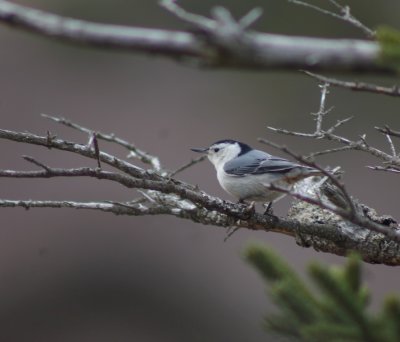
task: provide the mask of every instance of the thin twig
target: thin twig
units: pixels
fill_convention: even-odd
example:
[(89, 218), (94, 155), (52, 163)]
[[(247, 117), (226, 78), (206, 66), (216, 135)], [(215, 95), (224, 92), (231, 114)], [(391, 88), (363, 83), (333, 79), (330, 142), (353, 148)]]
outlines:
[(259, 7), (256, 7), (251, 10), (238, 21), (238, 23), (241, 27), (243, 29), (247, 29), (249, 28), (256, 22), (260, 19), (263, 13), (263, 9)]
[(377, 130), (386, 135), (394, 136), (395, 137), (399, 138), (400, 136), (400, 131), (396, 131), (391, 129), (388, 125), (383, 126), (385, 127), (373, 127)]
[(378, 171), (384, 171), (396, 173), (400, 173), (400, 169), (398, 168), (387, 166), (384, 167), (380, 166), (366, 166), (367, 168)]
[[(25, 132), (18, 132), (0, 129), (0, 139), (5, 139), (13, 141), (20, 142), (47, 147), (70, 152), (92, 159), (97, 159), (97, 156), (91, 147), (73, 142), (54, 138), (49, 141), (46, 135), (45, 137)], [(154, 172), (147, 172), (143, 169), (107, 153), (101, 151), (99, 155), (101, 162), (109, 165), (133, 177), (145, 179), (159, 180), (163, 179), (163, 177)]]
[(363, 31), (367, 36), (371, 38), (375, 37), (376, 33), (372, 30), (362, 23), (350, 13), (350, 6), (343, 6), (339, 4), (333, 0), (329, 0), (332, 4), (340, 10), (340, 14), (335, 13), (317, 6), (303, 1), (295, 0), (287, 0), (291, 3), (309, 8), (314, 10), (320, 13), (327, 15), (346, 22)]
[(269, 126), (267, 126), (267, 130), (268, 129), (275, 133), (279, 133), (282, 134), (295, 136), (299, 137), (316, 138), (315, 131), (314, 133), (310, 133), (296, 132), (281, 128), (277, 128)]
[(396, 159), (397, 155), (396, 150), (390, 135), (389, 134), (385, 134), (385, 136), (388, 141), (389, 146), (392, 154), (394, 158), (395, 157)]
[[(325, 87), (322, 85), (321, 93), (320, 107), (318, 113), (313, 115), (317, 115), (317, 127), (313, 133), (308, 133), (292, 131), (280, 128), (266, 127), (273, 132), (287, 135), (317, 139), (322, 139), (338, 143), (339, 143), (347, 148), (334, 148), (323, 151), (319, 154), (326, 154), (332, 152), (336, 152), (350, 150), (356, 150), (368, 153), (380, 159), (384, 162), (400, 167), (400, 157), (389, 154), (379, 149), (369, 145), (366, 139), (366, 135), (361, 135), (359, 141), (352, 140), (334, 133), (335, 129), (350, 120), (350, 118), (339, 120), (337, 123), (327, 130), (322, 130), (322, 125), (323, 115), (318, 114), (326, 112), (325, 107), (326, 95), (327, 95)], [(377, 127), (376, 129), (383, 131), (384, 134), (396, 135), (396, 132), (392, 134), (390, 129), (386, 128), (384, 129)], [(315, 156), (320, 153), (315, 152), (308, 157), (313, 155)]]
[(348, 122), (354, 118), (354, 116), (350, 116), (350, 117), (343, 119), (339, 120), (332, 126), (328, 129), (327, 128), (326, 133), (330, 134), (334, 132), (337, 128)]
[[(96, 132), (96, 137), (103, 140), (117, 144), (125, 148), (132, 153), (130, 155), (135, 157), (142, 161), (143, 163), (150, 164), (155, 170), (159, 171), (161, 168), (160, 163), (158, 158), (138, 148), (133, 144), (127, 141), (115, 136), (114, 134), (107, 134), (100, 132)], [(61, 124), (67, 127), (72, 128), (79, 131), (87, 134), (91, 137), (93, 134), (93, 130), (80, 125), (62, 117), (58, 117), (45, 114), (41, 114), (42, 117), (46, 118)]]
[(193, 159), (187, 163), (178, 168), (170, 173), (169, 174), (170, 177), (172, 177), (181, 172), (189, 168), (194, 165), (199, 163), (203, 161), (208, 157), (204, 155), (197, 158)]
[(176, 4), (176, 1), (172, 0), (160, 0), (159, 3), (161, 7), (162, 7), (182, 20), (205, 30), (210, 31), (216, 28), (216, 23), (212, 20), (200, 15), (193, 14), (188, 12), (181, 7)]
[(328, 149), (321, 151), (313, 152), (308, 154), (303, 158), (310, 159), (311, 159), (317, 156), (339, 152), (351, 150), (354, 148), (350, 146), (343, 146), (341, 147)]
[(332, 78), (317, 74), (307, 71), (303, 70), (304, 73), (309, 76), (322, 82), (326, 82), (333, 86), (347, 88), (356, 91), (369, 92), (371, 93), (382, 94), (390, 96), (399, 97), (400, 95), (400, 88), (396, 85), (392, 87), (386, 87), (373, 84), (369, 83), (354, 81), (345, 81)]
[(228, 228), (226, 235), (227, 236), (225, 236), (223, 241), (226, 242), (241, 228), (243, 227), (237, 226), (236, 227), (232, 227)]
[(321, 92), (320, 107), (318, 112), (314, 114), (316, 117), (316, 129), (314, 134), (317, 136), (321, 135), (322, 127), (322, 123), (324, 115), (325, 115), (331, 110), (326, 110), (325, 107), (326, 97), (329, 92), (328, 87), (329, 89), (329, 83), (325, 83), (319, 87), (321, 87)]
[(24, 155), (23, 154), (22, 158), (31, 163), (37, 166), (38, 166), (46, 171), (47, 173), (50, 172), (50, 171), (49, 167), (42, 163), (38, 161), (34, 158), (30, 156)]
[(100, 151), (98, 142), (97, 137), (97, 133), (93, 132), (92, 135), (92, 142), (94, 149), (97, 162), (98, 167), (100, 170), (101, 166), (100, 155)]

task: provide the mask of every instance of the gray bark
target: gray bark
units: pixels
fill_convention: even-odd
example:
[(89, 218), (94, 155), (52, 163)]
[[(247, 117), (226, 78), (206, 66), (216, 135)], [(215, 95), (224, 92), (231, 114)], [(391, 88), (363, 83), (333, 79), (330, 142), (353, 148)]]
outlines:
[(144, 53), (172, 58), (192, 65), (223, 68), (274, 69), (296, 70), (300, 69), (354, 72), (395, 73), (396, 69), (382, 66), (379, 60), (381, 49), (377, 42), (368, 40), (336, 39), (326, 39), (251, 32), (238, 23), (231, 21), (224, 22), (196, 16), (197, 33), (94, 23), (82, 20), (68, 18), (5, 1), (0, 0), (0, 22), (45, 36), (74, 43), (104, 48), (123, 49), (138, 53)]

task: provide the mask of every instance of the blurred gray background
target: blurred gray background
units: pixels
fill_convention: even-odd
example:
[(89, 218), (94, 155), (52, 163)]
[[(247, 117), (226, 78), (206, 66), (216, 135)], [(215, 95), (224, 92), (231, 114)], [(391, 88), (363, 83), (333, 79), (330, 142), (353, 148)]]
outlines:
[[(345, 259), (298, 247), (292, 239), (280, 235), (240, 230), (224, 243), (225, 230), (168, 217), (118, 217), (105, 213), (65, 210), (45, 210), (1, 209), (0, 252), (0, 340), (7, 341), (264, 341), (272, 339), (262, 331), (262, 316), (274, 309), (267, 299), (262, 279), (243, 261), (242, 252), (252, 240), (272, 246), (298, 270), (304, 272), (309, 261), (317, 259), (329, 263), (342, 263)], [(256, 137), (267, 137), (300, 153), (312, 152), (330, 146), (321, 142), (278, 136), (267, 132), (266, 125), (308, 131), (314, 128), (310, 112), (318, 111), (319, 89), (316, 82), (299, 73), (196, 70), (161, 58), (72, 46), (0, 25), (0, 106), (1, 128), (45, 134), (47, 130), (63, 138), (84, 143), (88, 137), (41, 118), (40, 113), (65, 116), (78, 123), (108, 133), (113, 133), (160, 157), (166, 168), (174, 169), (194, 157), (189, 147), (200, 147), (222, 138), (234, 138), (261, 148)], [(205, 14), (215, 5), (227, 6), (238, 17), (255, 6), (262, 6), (266, 12), (255, 29), (297, 35), (363, 38), (361, 33), (344, 23), (281, 0), (219, 1), (180, 1), (185, 8)], [(48, 0), (22, 1), (16, 2), (60, 14), (100, 22), (175, 29), (189, 28), (161, 9), (154, 0)], [(356, 118), (340, 131), (352, 139), (365, 132), (370, 142), (388, 150), (385, 140), (373, 130), (373, 126), (387, 124), (396, 129), (400, 127), (399, 99), (332, 88), (327, 105), (336, 107), (326, 120), (327, 124), (351, 115)], [(351, 152), (327, 156), (317, 160), (323, 165), (342, 166), (346, 173), (344, 180), (351, 194), (383, 213), (392, 214), (398, 219), (399, 178), (395, 175), (370, 171), (364, 166), (379, 163), (368, 155)], [(90, 179), (14, 180), (0, 178), (1, 198), (11, 199), (128, 200), (137, 194), (116, 185)], [(21, 157), (24, 153), (55, 167), (95, 166), (94, 162), (58, 151), (1, 141), (0, 169), (32, 169)], [(369, 27), (386, 24), (399, 28), (400, 1), (396, 0), (376, 1), (349, 1), (353, 13)], [(365, 277), (373, 291), (372, 309), (376, 309), (386, 293), (397, 290), (400, 279), (398, 268), (365, 265)], [(207, 161), (178, 175), (181, 180), (196, 184), (209, 193), (231, 200), (218, 186), (212, 166)], [(388, 78), (335, 75), (351, 79), (367, 80), (392, 85), (397, 80)], [(101, 142), (101, 149), (122, 157), (126, 155), (124, 150)], [(286, 199), (276, 205), (275, 212), (284, 215), (290, 201)], [(323, 7), (327, 1), (314, 1)]]

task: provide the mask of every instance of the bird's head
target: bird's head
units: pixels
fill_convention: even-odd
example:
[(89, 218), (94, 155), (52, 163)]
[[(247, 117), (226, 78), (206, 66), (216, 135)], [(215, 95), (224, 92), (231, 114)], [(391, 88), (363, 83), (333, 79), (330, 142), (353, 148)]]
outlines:
[(195, 152), (202, 153), (206, 153), (208, 158), (213, 165), (217, 168), (222, 166), (233, 159), (252, 150), (250, 146), (241, 142), (229, 139), (221, 140), (214, 143), (207, 148), (192, 148), (191, 150)]

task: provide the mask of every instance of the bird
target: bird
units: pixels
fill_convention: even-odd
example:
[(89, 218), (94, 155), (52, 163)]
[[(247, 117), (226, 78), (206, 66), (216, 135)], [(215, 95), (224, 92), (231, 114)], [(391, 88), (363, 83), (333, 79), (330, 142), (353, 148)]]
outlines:
[(305, 178), (318, 175), (321, 175), (321, 171), (311, 167), (292, 162), (288, 160), (272, 155), (260, 150), (254, 149), (247, 144), (242, 142), (230, 139), (224, 139), (215, 142), (206, 148), (190, 148), (194, 152), (206, 154), (209, 160), (215, 167), (220, 186), (228, 193), (234, 197), (241, 203), (250, 201), (268, 203), (267, 212), (272, 204), (286, 195), (286, 193), (270, 189), (271, 185), (291, 190), (295, 183)]

